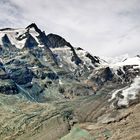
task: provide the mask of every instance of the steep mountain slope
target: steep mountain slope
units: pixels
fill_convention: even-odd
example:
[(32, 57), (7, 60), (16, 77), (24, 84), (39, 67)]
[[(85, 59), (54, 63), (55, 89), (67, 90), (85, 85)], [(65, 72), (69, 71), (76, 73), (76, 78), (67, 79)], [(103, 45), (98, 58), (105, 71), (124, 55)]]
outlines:
[[(36, 94), (42, 92), (49, 89), (47, 84), (52, 83), (57, 85), (57, 88), (62, 88), (59, 86), (65, 83), (69, 84), (69, 80), (76, 84), (78, 89), (81, 85), (80, 78), (84, 78), (85, 75), (89, 75), (93, 70), (100, 65), (101, 61), (98, 57), (94, 56), (94, 57), (85, 51), (81, 49), (75, 48), (63, 38), (57, 35), (51, 34), (47, 35), (38, 28), (35, 24), (31, 24), (25, 29), (4, 29), (0, 31), (1, 41), (0, 40), (1, 48), (1, 62), (4, 75), (7, 75), (12, 82), (16, 84), (17, 87), (29, 97), (33, 99), (37, 100), (39, 99)], [(93, 94), (93, 91), (85, 88), (87, 94)], [(32, 93), (35, 87), (35, 93)], [(61, 92), (65, 89), (60, 89)], [(67, 91), (68, 93), (74, 91)], [(75, 95), (80, 93), (74, 93)], [(59, 96), (62, 98), (64, 96)], [(39, 96), (41, 95), (43, 94), (39, 94)], [(69, 90), (71, 89), (66, 89)]]
[[(37, 25), (33, 23), (24, 29), (12, 29), (8, 28), (0, 30), (0, 111), (1, 117), (0, 126), (0, 139), (18, 139), (22, 140), (26, 139), (55, 140), (62, 138), (63, 139), (70, 139), (74, 135), (76, 140), (84, 138), (87, 139), (124, 139), (123, 134), (119, 137), (114, 135), (117, 134), (110, 129), (115, 128), (119, 133), (119, 126), (124, 125), (124, 122), (128, 124), (126, 128), (123, 128), (124, 133), (128, 135), (127, 138), (131, 139), (129, 134), (132, 128), (132, 123), (128, 121), (132, 119), (132, 115), (138, 117), (139, 113), (136, 114), (137, 106), (139, 106), (140, 100), (140, 57), (138, 56), (131, 58), (127, 57), (127, 59), (121, 59), (112, 63), (107, 62), (99, 57), (92, 55), (81, 48), (76, 48), (74, 47), (62, 37), (54, 34), (49, 34), (47, 35), (37, 27)], [(135, 118), (136, 127), (140, 130), (139, 123)], [(139, 137), (137, 129), (133, 135)], [(101, 133), (102, 128), (107, 128), (107, 131)], [(92, 126), (93, 124), (97, 127), (96, 128)], [(78, 123), (80, 125), (73, 126)], [(96, 133), (100, 135), (98, 137)]]

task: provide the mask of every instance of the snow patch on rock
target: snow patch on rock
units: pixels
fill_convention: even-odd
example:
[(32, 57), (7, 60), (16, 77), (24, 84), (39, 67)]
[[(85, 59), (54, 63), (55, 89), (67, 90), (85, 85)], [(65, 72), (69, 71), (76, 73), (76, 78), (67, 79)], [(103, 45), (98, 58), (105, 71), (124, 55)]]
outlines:
[(110, 100), (109, 101), (109, 102), (113, 100), (117, 101), (117, 106), (119, 107), (124, 106), (128, 107), (130, 102), (131, 101), (137, 99), (137, 95), (140, 94), (140, 77), (136, 77), (131, 85), (128, 87), (123, 88), (116, 91), (112, 93), (112, 96)]

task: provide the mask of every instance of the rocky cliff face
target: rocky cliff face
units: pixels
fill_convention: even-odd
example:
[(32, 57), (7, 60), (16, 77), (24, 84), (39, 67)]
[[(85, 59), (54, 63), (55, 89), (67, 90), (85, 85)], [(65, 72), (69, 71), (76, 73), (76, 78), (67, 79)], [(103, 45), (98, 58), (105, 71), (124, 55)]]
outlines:
[[(120, 62), (114, 63), (108, 63), (97, 56), (93, 56), (89, 53), (82, 49), (74, 47), (62, 37), (54, 34), (49, 34), (47, 35), (43, 32), (33, 23), (24, 29), (10, 29), (8, 28), (0, 30), (0, 110), (1, 114), (0, 131), (0, 139), (26, 139), (57, 140), (67, 134), (74, 124), (80, 124), (76, 130), (80, 129), (86, 136), (90, 139), (89, 137), (96, 139), (101, 139), (102, 136), (96, 137), (94, 132), (97, 131), (103, 135), (98, 129), (93, 128), (89, 131), (87, 122), (90, 122), (89, 128), (92, 124), (96, 125), (101, 124), (101, 126), (110, 129), (107, 124), (114, 125), (114, 122), (121, 126), (120, 121), (127, 117), (135, 106), (139, 103), (140, 90), (139, 86), (140, 82), (139, 78), (140, 74), (140, 60), (139, 56), (128, 58)], [(114, 138), (114, 131), (108, 130), (109, 135), (104, 137), (104, 139), (109, 139)], [(66, 138), (71, 137), (71, 132)], [(78, 140), (77, 136), (78, 132), (74, 139)]]
[[(31, 24), (25, 29), (8, 29), (0, 31), (1, 41), (1, 70), (3, 70), (8, 80), (12, 80), (13, 82), (19, 90), (19, 93), (27, 91), (29, 95), (31, 95), (30, 91), (32, 91), (36, 86), (33, 85), (37, 85), (39, 91), (41, 92), (41, 96), (47, 92), (48, 86), (53, 88), (57, 92), (61, 91), (65, 92), (65, 90), (70, 94), (73, 92), (71, 89), (67, 89), (67, 86), (62, 86), (64, 82), (66, 84), (72, 83), (76, 84), (78, 89), (82, 83), (81, 78), (86, 79), (85, 75), (89, 75), (95, 68), (99, 66), (101, 62), (100, 58), (91, 55), (82, 49), (80, 50), (74, 47), (64, 39), (58, 35), (52, 34), (47, 35), (38, 28), (35, 24)], [(91, 88), (85, 88), (85, 92), (94, 94)], [(68, 95), (69, 96), (75, 96), (79, 95), (80, 90), (76, 94), (74, 90), (74, 95)], [(61, 98), (65, 98), (63, 93), (59, 93), (62, 94)], [(55, 88), (52, 84), (56, 84)], [(40, 93), (37, 94), (40, 96)], [(36, 91), (37, 89), (34, 89)], [(82, 85), (85, 86), (87, 85)]]

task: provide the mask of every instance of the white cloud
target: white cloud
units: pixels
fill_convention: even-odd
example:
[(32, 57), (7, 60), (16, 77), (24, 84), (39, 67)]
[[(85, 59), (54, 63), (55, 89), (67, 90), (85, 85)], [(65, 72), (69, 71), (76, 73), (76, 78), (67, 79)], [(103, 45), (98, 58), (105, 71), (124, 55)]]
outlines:
[(97, 55), (107, 55), (111, 56), (120, 55), (124, 53), (128, 53), (131, 55), (139, 54), (140, 48), (139, 46), (140, 42), (139, 35), (140, 37), (140, 17), (139, 12), (140, 14), (140, 9), (139, 0), (97, 0), (70, 0), (72, 1), (66, 0), (35, 0), (31, 1), (27, 0), (7, 0), (6, 2), (1, 0), (0, 3), (0, 26), (4, 27), (5, 26), (15, 26), (13, 27), (19, 26), (21, 27), (26, 26), (32, 22), (36, 22), (38, 25), (40, 27), (48, 33), (52, 32), (60, 35), (64, 37), (67, 41), (71, 42), (73, 46), (80, 47), (84, 48), (90, 52)]

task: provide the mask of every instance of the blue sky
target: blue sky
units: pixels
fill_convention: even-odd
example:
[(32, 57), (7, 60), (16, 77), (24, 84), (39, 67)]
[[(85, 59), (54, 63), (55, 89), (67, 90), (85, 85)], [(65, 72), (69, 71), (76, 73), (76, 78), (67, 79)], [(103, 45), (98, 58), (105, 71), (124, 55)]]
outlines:
[(7, 27), (27, 27), (30, 23), (35, 22), (41, 29), (46, 31), (46, 33), (55, 33), (60, 35), (70, 42), (73, 46), (77, 47), (81, 47), (93, 54), (101, 56), (115, 56), (124, 54), (128, 53), (130, 55), (134, 55), (139, 54), (140, 50), (140, 15), (140, 0), (0, 0), (0, 28)]

